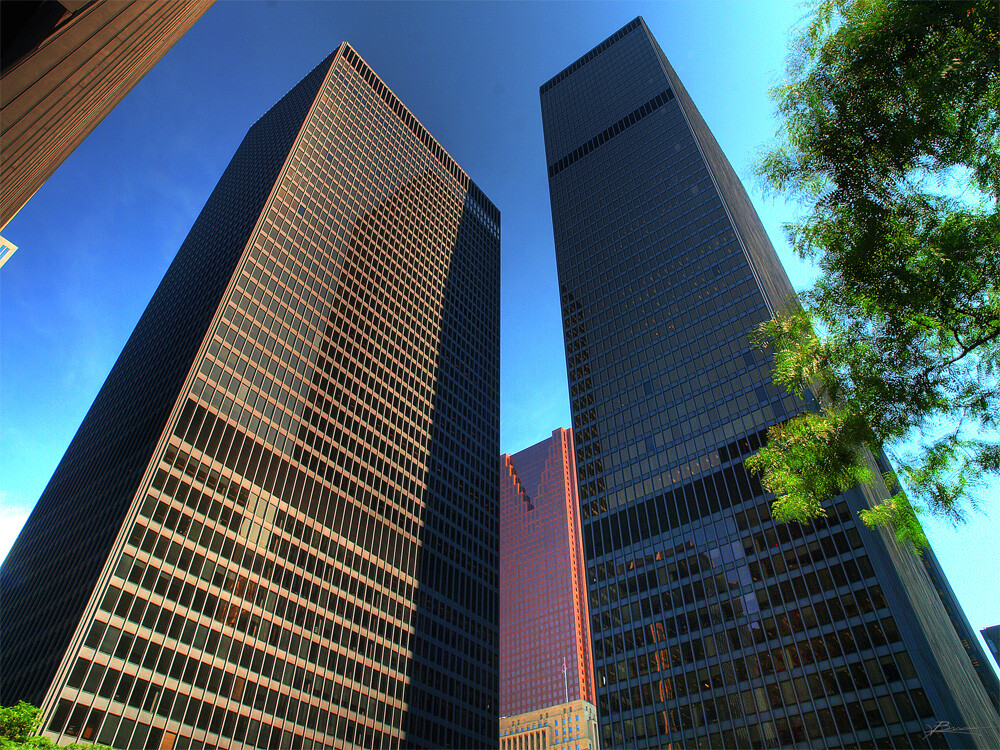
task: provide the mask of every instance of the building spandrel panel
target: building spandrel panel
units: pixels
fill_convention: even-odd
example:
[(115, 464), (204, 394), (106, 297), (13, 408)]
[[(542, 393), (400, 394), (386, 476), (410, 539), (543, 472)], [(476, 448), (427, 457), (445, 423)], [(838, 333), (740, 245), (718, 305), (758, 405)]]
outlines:
[[(988, 746), (998, 743), (998, 717), (920, 560), (884, 533), (865, 530), (856, 514), (879, 496), (879, 490), (852, 490), (826, 503), (826, 515), (810, 526), (774, 524), (768, 496), (742, 463), (766, 438), (767, 429), (810, 407), (772, 384), (769, 357), (747, 337), (760, 323), (790, 303), (790, 286), (746, 193), (641, 17), (626, 26), (540, 87), (588, 577), (601, 742), (607, 747)], [(940, 720), (973, 733), (924, 736)]]
[[(13, 642), (39, 627), (18, 649), (4, 649), (5, 692), (42, 702), (48, 736), (64, 741), (80, 738), (121, 747), (215, 746), (494, 747), (497, 733), (497, 539), (499, 328), (499, 212), (346, 42), (252, 128), (207, 204), (3, 567), (4, 636)], [(79, 546), (48, 563), (38, 552), (88, 538), (86, 574), (69, 581), (58, 570)], [(42, 674), (34, 656), (46, 650), (53, 656)], [(72, 515), (52, 535), (51, 518)], [(27, 585), (55, 578), (43, 591)]]

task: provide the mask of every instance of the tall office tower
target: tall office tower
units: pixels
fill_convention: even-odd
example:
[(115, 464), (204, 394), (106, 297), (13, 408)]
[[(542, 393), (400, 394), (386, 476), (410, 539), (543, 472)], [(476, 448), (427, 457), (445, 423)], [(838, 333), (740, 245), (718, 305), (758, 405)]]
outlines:
[[(861, 528), (856, 513), (873, 499), (857, 488), (826, 503), (827, 517), (810, 526), (775, 524), (761, 486), (743, 467), (743, 458), (759, 446), (769, 427), (808, 407), (772, 386), (769, 358), (749, 343), (747, 333), (789, 301), (792, 290), (744, 189), (642, 19), (637, 18), (540, 87), (562, 307), (592, 619), (598, 710), (605, 747), (928, 746), (1000, 746), (996, 714), (919, 559), (888, 536)], [(924, 736), (926, 727), (940, 721), (971, 732)]]
[(79, 737), (120, 747), (495, 747), (497, 732), (497, 573), (499, 294), (499, 212), (348, 44), (343, 44), (252, 126), (190, 232), (0, 571), (2, 703), (25, 699), (43, 706), (45, 732), (63, 742)]
[(3, 47), (0, 63), (0, 147), (4, 157), (0, 174), (0, 231), (76, 147), (211, 5), (212, 0), (131, 0), (28, 0), (0, 4)]
[(557, 428), (552, 437), (513, 455), (503, 454), (500, 462), (500, 747), (515, 749), (519, 743), (575, 746), (592, 750), (598, 748), (589, 618), (577, 488), (574, 467), (572, 432)]

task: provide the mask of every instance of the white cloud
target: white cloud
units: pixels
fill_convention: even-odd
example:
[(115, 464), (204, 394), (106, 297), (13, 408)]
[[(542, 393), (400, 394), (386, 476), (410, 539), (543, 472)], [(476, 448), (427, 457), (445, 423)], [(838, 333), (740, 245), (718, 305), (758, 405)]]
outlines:
[(0, 563), (4, 560), (31, 512), (31, 508), (17, 507), (11, 507), (8, 503), (7, 495), (0, 495)]

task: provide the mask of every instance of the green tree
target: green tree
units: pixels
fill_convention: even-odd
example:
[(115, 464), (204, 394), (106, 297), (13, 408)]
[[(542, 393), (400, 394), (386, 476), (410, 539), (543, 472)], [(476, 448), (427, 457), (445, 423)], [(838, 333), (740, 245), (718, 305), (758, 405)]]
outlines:
[(48, 738), (34, 735), (42, 721), (42, 709), (21, 700), (16, 706), (0, 707), (0, 750), (112, 750), (109, 746), (84, 743), (72, 743), (62, 746), (58, 745)]
[(862, 515), (867, 525), (888, 525), (919, 548), (927, 544), (916, 515), (926, 509), (959, 521), (985, 479), (1000, 472), (998, 365), (1000, 350), (1000, 89), (1000, 4), (995, 0), (908, 2), (900, 0), (823, 0), (793, 44), (788, 65), (788, 82), (773, 91), (782, 123), (776, 146), (759, 161), (758, 173), (773, 192), (791, 198), (804, 208), (802, 218), (786, 226), (795, 253), (818, 264), (819, 280), (784, 314), (763, 325), (758, 335), (775, 349), (775, 383), (793, 392), (815, 394), (818, 408), (769, 431), (768, 445), (748, 463), (776, 497), (775, 518), (806, 522), (823, 513), (821, 502), (855, 484), (880, 481), (870, 455), (890, 450), (902, 478), (884, 476), (893, 498)]
[(41, 709), (21, 700), (16, 706), (0, 708), (0, 740), (23, 743), (33, 735), (41, 721)]

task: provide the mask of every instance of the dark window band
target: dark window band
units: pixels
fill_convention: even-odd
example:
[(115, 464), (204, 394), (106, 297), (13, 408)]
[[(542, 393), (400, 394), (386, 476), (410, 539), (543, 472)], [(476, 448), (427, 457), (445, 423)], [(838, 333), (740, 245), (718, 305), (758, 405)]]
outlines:
[(550, 179), (576, 161), (658, 109), (664, 104), (674, 99), (674, 93), (668, 89), (638, 108), (575, 150), (549, 166), (548, 172)]

